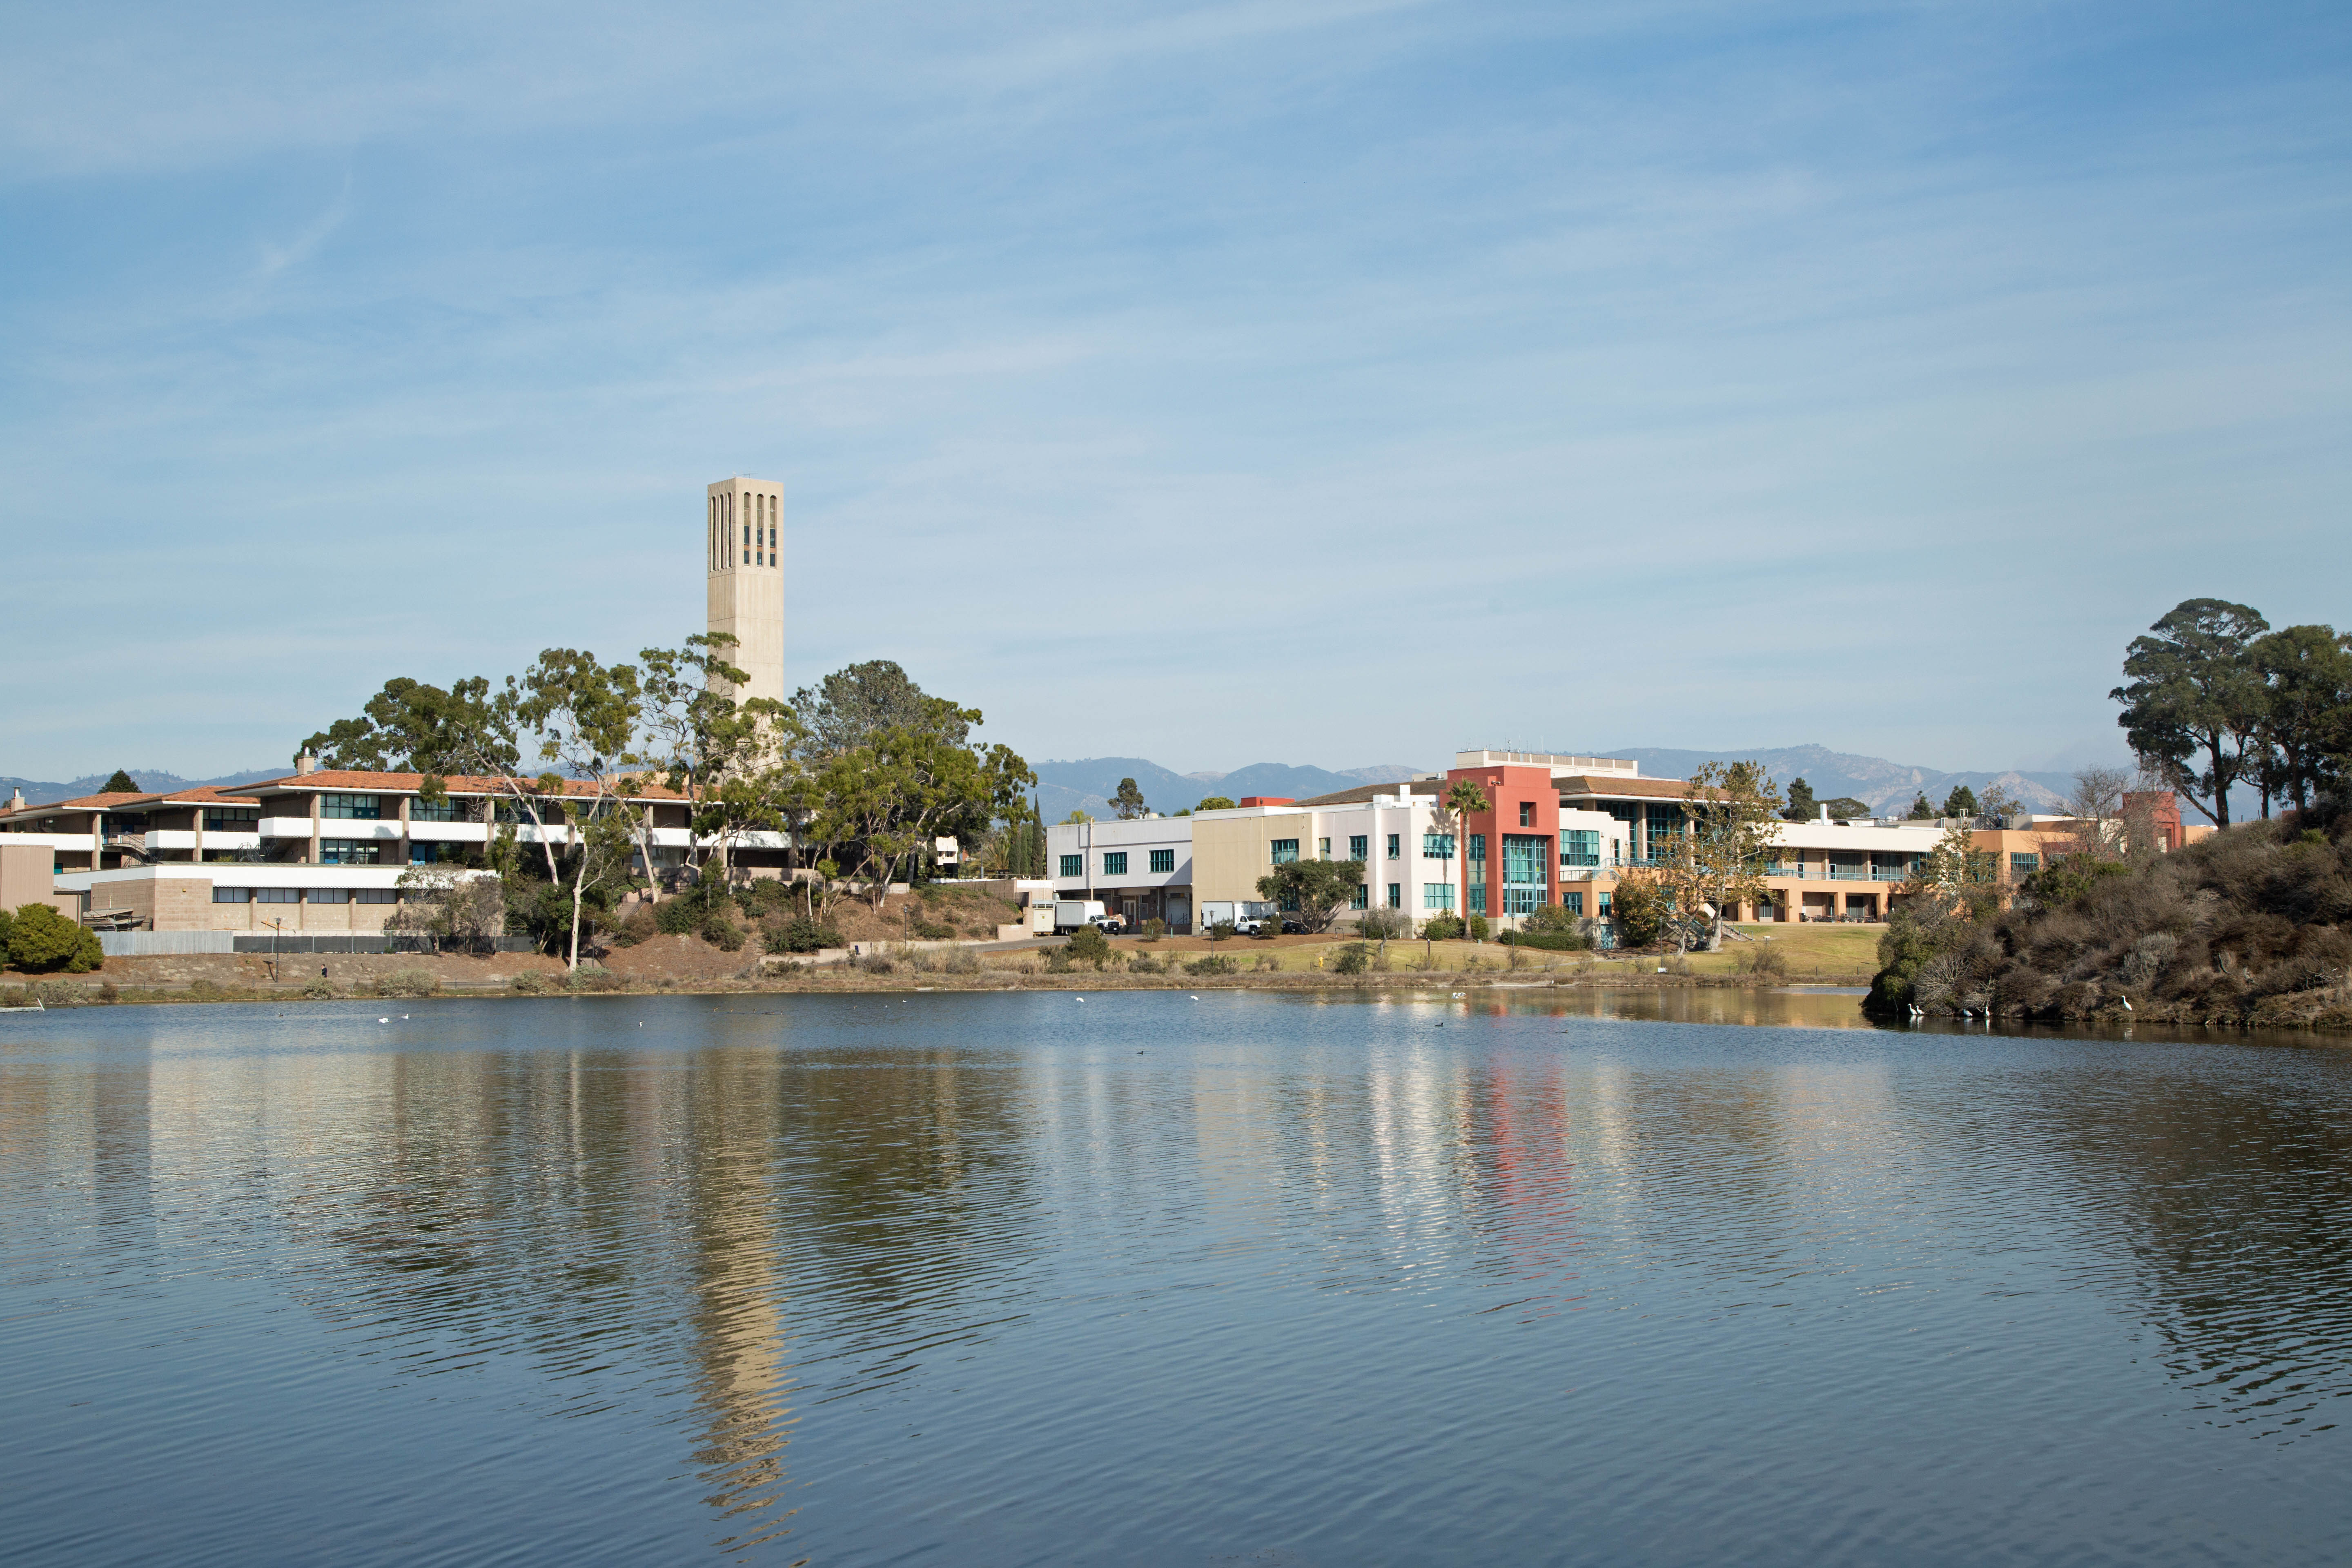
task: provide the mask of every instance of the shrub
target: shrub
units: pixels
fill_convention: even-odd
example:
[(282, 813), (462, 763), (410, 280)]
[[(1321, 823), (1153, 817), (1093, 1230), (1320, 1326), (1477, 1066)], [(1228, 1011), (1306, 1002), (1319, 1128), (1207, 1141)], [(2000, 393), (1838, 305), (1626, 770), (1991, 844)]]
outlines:
[(1423, 923), (1422, 935), (1429, 941), (1453, 941), (1462, 936), (1465, 927), (1460, 920), (1449, 914), (1440, 914), (1431, 918)]
[(940, 963), (940, 968), (943, 973), (963, 974), (977, 973), (982, 970), (982, 964), (978, 955), (967, 950), (959, 949), (944, 955)]
[(1470, 939), (1475, 942), (1484, 942), (1488, 940), (1490, 928), (1486, 919), (1484, 915), (1474, 914), (1468, 917), (1467, 931)]
[(113, 982), (109, 981), (102, 984), (99, 989), (98, 998), (101, 1003), (113, 1004), (121, 1001), (121, 992)]
[(660, 930), (653, 909), (641, 904), (635, 908), (624, 921), (611, 931), (611, 940), (617, 947), (633, 947), (658, 934)]
[(758, 878), (738, 891), (736, 900), (743, 914), (756, 924), (788, 913), (792, 908), (793, 895), (792, 885), (777, 878)]
[(513, 976), (509, 984), (514, 992), (522, 994), (541, 994), (548, 989), (546, 977), (535, 971), (526, 971)]
[(1656, 880), (1647, 877), (1629, 875), (1621, 879), (1613, 890), (1612, 913), (1624, 946), (1643, 948), (1658, 941), (1664, 932), (1669, 910), (1665, 894)]
[(654, 918), (656, 929), (661, 934), (676, 936), (691, 934), (701, 925), (708, 911), (700, 900), (693, 900), (689, 895), (682, 894), (655, 906)]
[(87, 973), (100, 968), (105, 960), (96, 934), (69, 921), (47, 903), (28, 903), (17, 909), (10, 931), (8, 953), (16, 966), (29, 973)]
[(1503, 944), (1557, 952), (1581, 951), (1591, 946), (1591, 938), (1579, 931), (1553, 928), (1502, 932), (1497, 940)]
[(1184, 964), (1185, 973), (1193, 975), (1226, 975), (1237, 973), (1239, 969), (1238, 962), (1233, 956), (1213, 955)]
[(302, 989), (300, 994), (307, 999), (333, 999), (337, 994), (335, 987), (324, 977), (312, 978)]
[(16, 916), (4, 907), (0, 907), (0, 963), (9, 962), (13, 934)]
[(1073, 966), (1067, 948), (1055, 948), (1046, 951), (1044, 967), (1045, 973), (1059, 974), (1071, 973)]
[(858, 966), (867, 973), (890, 973), (897, 968), (894, 959), (887, 953), (877, 952), (868, 954), (858, 960)]
[(1765, 978), (1784, 978), (1789, 974), (1790, 967), (1787, 955), (1776, 949), (1759, 945), (1743, 946), (1734, 956), (1734, 968), (1737, 973)]
[(1213, 942), (1227, 941), (1234, 938), (1236, 932), (1236, 929), (1234, 923), (1229, 921), (1217, 921), (1206, 928), (1203, 933)]
[(1370, 966), (1373, 949), (1360, 942), (1345, 945), (1335, 956), (1331, 966), (1336, 972), (1346, 974), (1358, 974), (1366, 972)]
[(1081, 927), (1069, 937), (1066, 949), (1069, 957), (1073, 963), (1089, 963), (1098, 969), (1109, 959), (1111, 952), (1108, 938), (1097, 928), (1089, 925)]
[(745, 944), (745, 931), (719, 909), (713, 909), (706, 915), (698, 929), (698, 933), (704, 941), (722, 952), (731, 953), (740, 951)]
[(85, 1005), (90, 1000), (90, 994), (86, 987), (58, 981), (38, 983), (28, 988), (32, 994), (44, 1007), (56, 1008)]
[(1163, 938), (1167, 931), (1167, 923), (1164, 920), (1154, 918), (1142, 922), (1141, 931), (1143, 940), (1156, 942)]
[(813, 920), (804, 915), (795, 915), (786, 919), (768, 921), (761, 928), (762, 943), (767, 952), (773, 954), (814, 952), (827, 948), (837, 948), (846, 945), (841, 932), (832, 924)]
[(209, 979), (198, 978), (189, 984), (187, 994), (191, 998), (200, 1000), (210, 1000), (224, 994), (222, 988)]
[(388, 996), (431, 996), (439, 991), (439, 981), (431, 972), (421, 968), (409, 968), (396, 971), (377, 982), (378, 994)]
[(605, 994), (618, 992), (625, 988), (625, 983), (622, 977), (598, 967), (591, 967), (583, 964), (581, 968), (571, 972), (564, 982), (566, 990), (580, 994)]
[(1412, 921), (1403, 910), (1381, 908), (1366, 910), (1358, 921), (1358, 931), (1362, 938), (1374, 941), (1397, 939), (1411, 936)]
[(1280, 971), (1281, 962), (1279, 956), (1271, 952), (1265, 952), (1257, 955), (1253, 966), (1255, 971), (1260, 973), (1275, 973)]

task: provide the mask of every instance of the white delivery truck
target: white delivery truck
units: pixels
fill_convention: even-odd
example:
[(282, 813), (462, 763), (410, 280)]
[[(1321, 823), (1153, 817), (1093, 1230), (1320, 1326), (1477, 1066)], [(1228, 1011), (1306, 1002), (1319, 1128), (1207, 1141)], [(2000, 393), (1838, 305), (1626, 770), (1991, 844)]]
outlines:
[(1256, 935), (1259, 922), (1269, 918), (1279, 919), (1276, 907), (1271, 901), (1257, 900), (1210, 901), (1201, 903), (1199, 930), (1203, 933), (1215, 925), (1230, 924), (1239, 935)]
[(1054, 923), (1056, 933), (1067, 933), (1086, 925), (1102, 922), (1108, 916), (1102, 900), (1056, 900), (1054, 905)]

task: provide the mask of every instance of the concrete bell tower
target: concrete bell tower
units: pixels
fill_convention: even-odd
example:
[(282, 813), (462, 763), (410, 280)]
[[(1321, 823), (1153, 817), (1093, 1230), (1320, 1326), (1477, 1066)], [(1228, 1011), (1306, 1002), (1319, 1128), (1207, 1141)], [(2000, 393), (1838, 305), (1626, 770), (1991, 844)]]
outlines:
[(707, 486), (708, 632), (730, 634), (738, 640), (728, 661), (746, 671), (750, 680), (736, 697), (784, 700), (783, 655), (783, 582), (781, 564), (781, 484), (736, 476)]

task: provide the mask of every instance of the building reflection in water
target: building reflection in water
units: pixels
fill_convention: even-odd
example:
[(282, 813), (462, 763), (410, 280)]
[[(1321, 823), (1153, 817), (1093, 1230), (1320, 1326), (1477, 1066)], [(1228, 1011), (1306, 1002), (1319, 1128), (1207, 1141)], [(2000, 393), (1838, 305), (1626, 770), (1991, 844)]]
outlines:
[[(418, 1383), (530, 1357), (537, 1411), (553, 1418), (645, 1408), (681, 1434), (719, 1551), (751, 1554), (798, 1530), (795, 1497), (833, 1410), (912, 1388), (1068, 1302), (1231, 1283), (1326, 1295), (1425, 1293), (1452, 1310), (1528, 1324), (1598, 1305), (1642, 1304), (1667, 1279), (1727, 1313), (1831, 1281), (1855, 1295), (1907, 1290), (1954, 1239), (2063, 1225), (2072, 1278), (2152, 1325), (2168, 1373), (2209, 1421), (2273, 1437), (2312, 1429), (2352, 1386), (2352, 1098), (2315, 1048), (1937, 1037), (1663, 1032), (1568, 1005), (1519, 1000), (1485, 1018), (1419, 1003), (1244, 1004), (1210, 1018), (1062, 1028), (1036, 1046), (1033, 1013), (959, 1043), (866, 1005), (761, 1013), (680, 1005), (677, 1041), (621, 1042), (592, 1007), (509, 1008), (544, 1032), (479, 1049), (421, 1033), (401, 1048), (306, 1047), (300, 1029), (215, 1051), (191, 1047), (166, 1019), (152, 1049), (0, 1064), (0, 1159), (18, 1279), (39, 1282), (90, 1262), (276, 1271), (285, 1293), (340, 1330), (336, 1351)], [(83, 1222), (98, 1239), (78, 1255), (56, 1239)]]

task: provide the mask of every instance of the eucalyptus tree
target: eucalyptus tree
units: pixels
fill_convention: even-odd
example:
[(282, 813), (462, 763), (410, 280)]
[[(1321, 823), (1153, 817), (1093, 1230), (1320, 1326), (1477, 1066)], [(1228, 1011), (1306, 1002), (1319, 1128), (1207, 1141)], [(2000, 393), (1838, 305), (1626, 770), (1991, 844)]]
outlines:
[(2124, 665), (2126, 683), (2111, 690), (2110, 699), (2125, 705), (2118, 722), (2143, 764), (2220, 827), (2230, 826), (2229, 789), (2248, 773), (2263, 723), (2265, 686), (2249, 648), (2269, 626), (2252, 607), (2217, 599), (2185, 600), (2130, 644)]

